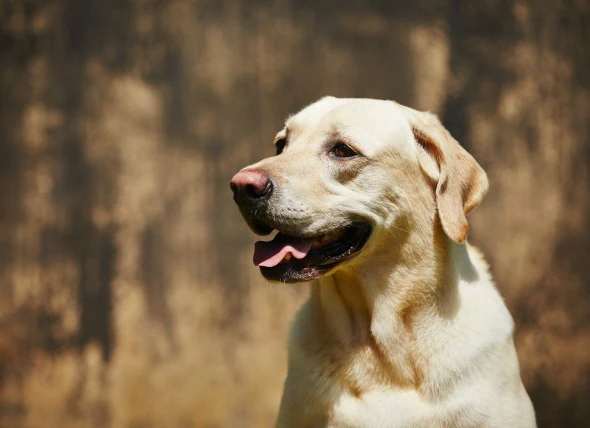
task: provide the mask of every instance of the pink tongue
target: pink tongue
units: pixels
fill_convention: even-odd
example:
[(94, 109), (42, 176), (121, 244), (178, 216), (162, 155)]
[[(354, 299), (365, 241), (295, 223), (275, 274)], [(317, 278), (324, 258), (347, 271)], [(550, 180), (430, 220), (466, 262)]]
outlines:
[(304, 258), (308, 253), (311, 247), (311, 243), (304, 241), (305, 240), (288, 237), (279, 233), (275, 237), (272, 241), (259, 241), (255, 243), (255, 249), (253, 257), (253, 261), (256, 266), (271, 267), (278, 265), (287, 253), (291, 253), (295, 258), (300, 259)]

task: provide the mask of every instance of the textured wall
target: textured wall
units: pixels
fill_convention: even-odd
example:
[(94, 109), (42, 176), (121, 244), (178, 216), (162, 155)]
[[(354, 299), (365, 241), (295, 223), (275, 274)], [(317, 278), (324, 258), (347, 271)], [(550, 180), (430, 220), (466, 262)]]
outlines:
[(271, 141), (286, 115), (325, 95), (386, 98), (438, 113), (454, 135), (471, 151), (489, 173), (492, 191), (472, 216), (472, 242), (484, 249), (499, 287), (517, 321), (517, 344), (523, 376), (536, 406), (540, 426), (590, 426), (590, 284), (590, 174), (590, 10), (588, 2), (478, 1), (362, 1), (336, 2), (292, 1), (0, 0), (0, 368), (0, 427), (268, 427), (275, 416), (286, 366), (285, 339), (289, 321), (307, 293), (307, 287), (266, 285), (251, 264), (252, 237), (232, 203), (227, 181), (238, 168), (272, 152)]

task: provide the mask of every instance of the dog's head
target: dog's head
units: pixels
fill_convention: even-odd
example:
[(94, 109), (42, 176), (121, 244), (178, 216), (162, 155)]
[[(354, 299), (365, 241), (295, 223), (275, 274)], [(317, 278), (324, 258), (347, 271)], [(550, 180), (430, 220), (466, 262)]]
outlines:
[(401, 230), (405, 233), (433, 233), (427, 228), (440, 227), (454, 242), (463, 243), (469, 231), (465, 215), (479, 203), (487, 190), (488, 183), (485, 173), (476, 162), (451, 136), (434, 115), (413, 110), (390, 101), (363, 99), (341, 99), (326, 97), (290, 117), (275, 138), (276, 156), (265, 159), (238, 172), (231, 181), (234, 198), (248, 224), (254, 232), (264, 236), (277, 229), (278, 233), (271, 241), (256, 243), (254, 261), (267, 279), (288, 282), (307, 281), (370, 258), (372, 248), (380, 247), (384, 240)]

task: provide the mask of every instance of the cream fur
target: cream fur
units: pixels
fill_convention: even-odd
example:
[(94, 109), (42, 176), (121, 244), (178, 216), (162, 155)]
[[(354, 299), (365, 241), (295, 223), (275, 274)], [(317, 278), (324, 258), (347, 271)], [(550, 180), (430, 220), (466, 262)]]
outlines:
[[(359, 217), (373, 225), (372, 237), (359, 255), (311, 284), (311, 296), (296, 316), (289, 339), (289, 368), (276, 427), (535, 427), (534, 409), (521, 381), (513, 339), (513, 321), (488, 272), (488, 268), (479, 251), (464, 242), (467, 235), (466, 213), (476, 206), (487, 191), (487, 178), (477, 163), (452, 138), (435, 117), (388, 101), (336, 98), (321, 99), (288, 120), (280, 135), (289, 134), (287, 147), (282, 155), (263, 160), (252, 166), (268, 171), (278, 190), (272, 213), (288, 231), (307, 234), (320, 233)], [(335, 164), (323, 154), (326, 137), (337, 134), (363, 153), (364, 158)]]

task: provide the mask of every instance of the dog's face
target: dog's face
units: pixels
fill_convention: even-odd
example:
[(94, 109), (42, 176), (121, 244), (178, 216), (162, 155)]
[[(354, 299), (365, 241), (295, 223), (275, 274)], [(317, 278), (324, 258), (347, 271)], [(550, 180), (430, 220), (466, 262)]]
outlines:
[[(345, 266), (351, 266), (370, 257), (371, 249), (389, 236), (393, 230), (404, 230), (425, 227), (423, 223), (411, 219), (432, 219), (441, 208), (447, 210), (439, 215), (445, 232), (454, 240), (462, 242), (467, 234), (465, 214), (478, 203), (487, 187), (485, 175), (472, 158), (454, 141), (449, 141), (444, 129), (435, 118), (388, 101), (361, 99), (338, 99), (329, 97), (312, 104), (288, 119), (284, 127), (275, 137), (276, 155), (245, 168), (235, 175), (231, 184), (235, 200), (249, 226), (258, 234), (265, 235), (276, 229), (279, 233), (273, 240), (256, 244), (254, 261), (267, 279), (287, 282), (308, 281)], [(449, 174), (460, 174), (466, 179), (456, 184)], [(446, 201), (445, 194), (456, 200)]]

